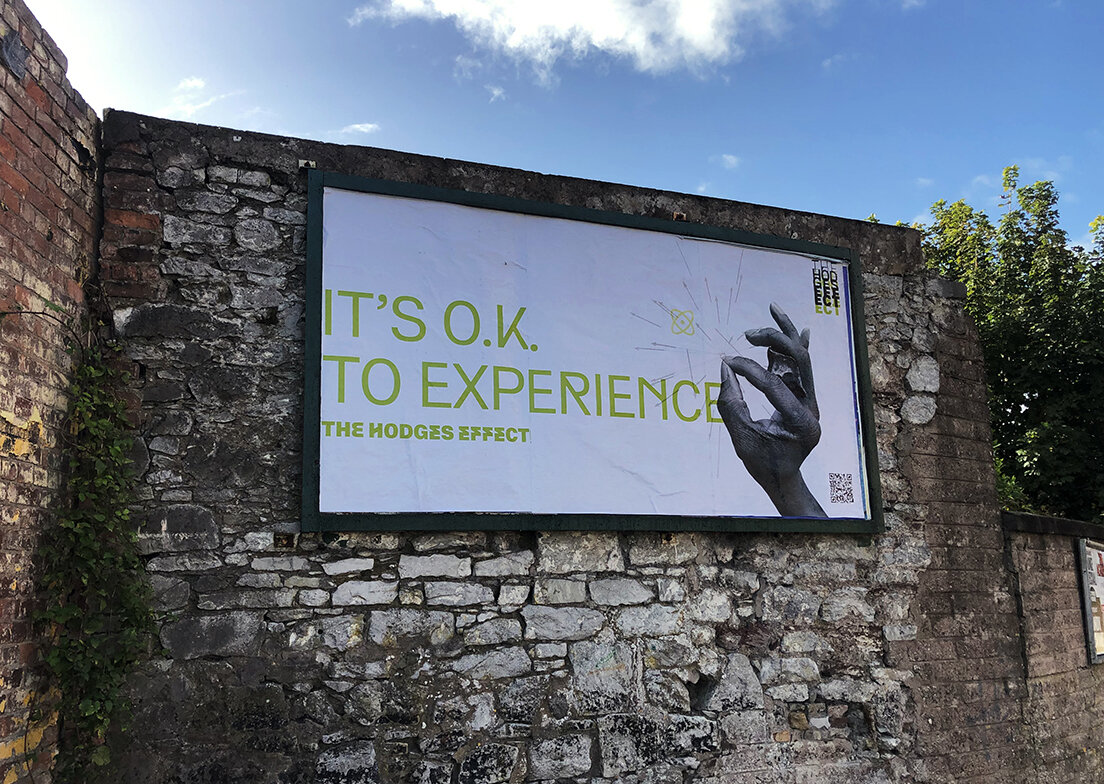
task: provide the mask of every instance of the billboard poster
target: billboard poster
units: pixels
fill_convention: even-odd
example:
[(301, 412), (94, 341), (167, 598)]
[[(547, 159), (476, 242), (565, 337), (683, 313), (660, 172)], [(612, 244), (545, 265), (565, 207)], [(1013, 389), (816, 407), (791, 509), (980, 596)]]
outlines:
[(314, 261), (311, 327), (318, 342), (307, 373), (317, 373), (317, 407), (308, 406), (307, 437), (313, 452), (309, 506), (330, 521), (375, 515), (372, 527), (387, 526), (386, 515), (403, 515), (406, 527), (420, 515), (456, 514), (526, 516), (613, 516), (659, 519), (802, 520), (805, 531), (839, 520), (872, 521), (871, 491), (852, 315), (856, 272), (847, 254), (806, 253), (703, 236), (688, 224), (618, 225), (605, 213), (570, 210), (506, 203), (511, 209), (346, 187), (318, 187), (312, 210)]
[(1090, 663), (1095, 664), (1104, 661), (1104, 543), (1081, 538), (1078, 542), (1081, 570), (1081, 593), (1084, 622), (1087, 640), (1087, 650)]

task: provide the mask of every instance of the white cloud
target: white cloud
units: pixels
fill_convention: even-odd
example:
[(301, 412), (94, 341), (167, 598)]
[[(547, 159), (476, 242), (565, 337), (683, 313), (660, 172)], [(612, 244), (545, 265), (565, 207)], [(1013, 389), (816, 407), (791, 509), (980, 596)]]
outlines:
[(740, 165), (741, 160), (738, 156), (730, 154), (722, 154), (720, 157), (720, 161), (722, 166), (727, 169), (735, 169)]
[(361, 133), (368, 134), (376, 132), (380, 130), (380, 125), (376, 123), (356, 123), (345, 126), (341, 128), (340, 133), (345, 134)]
[(1019, 158), (1016, 162), (1020, 169), (1020, 185), (1042, 180), (1057, 183), (1061, 181), (1064, 173), (1072, 169), (1072, 158), (1067, 155), (1061, 155), (1055, 160), (1038, 157)]
[(486, 84), (485, 88), (490, 94), (490, 103), (493, 103), (498, 100), (506, 100), (506, 95), (505, 90), (502, 86)]
[(934, 184), (934, 180), (930, 178), (924, 177), (917, 177), (915, 181), (915, 186), (922, 188), (926, 188), (930, 187)]
[(704, 195), (708, 193), (711, 189), (712, 183), (707, 181), (703, 181), (698, 184), (695, 190), (697, 194)]
[(454, 61), (453, 75), (458, 80), (465, 80), (473, 78), (474, 73), (482, 67), (482, 63), (478, 59), (464, 55), (458, 55)]
[(926, 0), (901, 0), (901, 8), (904, 10), (909, 10), (925, 6)]
[(577, 59), (597, 51), (628, 59), (639, 71), (659, 73), (686, 67), (693, 70), (729, 62), (742, 56), (746, 40), (764, 32), (776, 35), (785, 30), (788, 16), (827, 10), (836, 0), (524, 0), (374, 0), (357, 8), (347, 20), (351, 27), (376, 18), (397, 23), (414, 19), (450, 21), (478, 46), (503, 52), (531, 63), (541, 79), (551, 79), (554, 66), (560, 59)]
[(204, 91), (207, 86), (203, 79), (196, 77), (189, 77), (184, 79), (173, 89), (169, 104), (161, 109), (160, 113), (169, 118), (176, 119), (190, 120), (197, 114), (217, 102), (236, 95), (240, 95), (243, 91), (234, 91), (216, 95), (204, 96)]
[(203, 79), (196, 77), (189, 77), (182, 80), (177, 86), (175, 90), (179, 92), (185, 92), (202, 90), (207, 85)]
[(989, 189), (995, 188), (999, 186), (998, 181), (992, 176), (984, 174), (979, 174), (972, 179), (970, 185), (971, 188), (981, 187)]
[(838, 53), (821, 61), (821, 68), (825, 70), (830, 70), (844, 63), (856, 59), (854, 54)]
[(1093, 247), (1094, 237), (1092, 232), (1086, 232), (1080, 237), (1071, 239), (1067, 242), (1069, 247), (1079, 246), (1085, 249), (1092, 249)]

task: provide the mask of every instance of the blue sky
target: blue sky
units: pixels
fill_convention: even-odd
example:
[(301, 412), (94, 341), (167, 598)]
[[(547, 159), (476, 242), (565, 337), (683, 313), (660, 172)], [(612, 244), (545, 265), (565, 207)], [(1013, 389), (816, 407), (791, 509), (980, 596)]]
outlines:
[(1059, 209), (1072, 241), (1085, 239), (1089, 220), (1104, 211), (1104, 104), (1098, 90), (1104, 70), (1104, 3), (1094, 0), (556, 0), (323, 0), (307, 3), (278, 0), (26, 0), (68, 56), (70, 80), (98, 111), (110, 107), (209, 124), (478, 161), (530, 170), (675, 190), (855, 218), (875, 213), (883, 221), (923, 219), (934, 199), (963, 199), (996, 215), (1002, 167), (1017, 163), (1023, 181), (1053, 179), (1062, 195)]

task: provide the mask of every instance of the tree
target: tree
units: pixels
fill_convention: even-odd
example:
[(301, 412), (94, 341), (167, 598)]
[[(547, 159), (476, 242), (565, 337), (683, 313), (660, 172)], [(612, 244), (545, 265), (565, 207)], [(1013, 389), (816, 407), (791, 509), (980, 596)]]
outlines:
[(1019, 508), (1079, 519), (1104, 521), (1104, 215), (1092, 222), (1093, 248), (1070, 247), (1066, 233), (1059, 227), (1058, 194), (1051, 181), (1019, 186), (1017, 166), (1004, 169), (1003, 215), (995, 225), (986, 214), (960, 200), (950, 205), (941, 200), (932, 205), (933, 224), (921, 227), (928, 264), (945, 276), (962, 281), (967, 289), (966, 308), (976, 322), (985, 359), (998, 481), (1003, 503)]

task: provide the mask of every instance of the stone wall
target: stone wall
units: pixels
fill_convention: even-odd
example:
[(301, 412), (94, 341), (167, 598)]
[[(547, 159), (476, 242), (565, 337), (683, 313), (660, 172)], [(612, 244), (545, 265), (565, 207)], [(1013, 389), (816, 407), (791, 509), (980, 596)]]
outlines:
[[(991, 532), (1000, 550), (980, 365), (956, 287), (925, 273), (916, 231), (732, 202), (402, 154), (239, 132), (113, 112), (105, 119), (103, 268), (117, 331), (140, 374), (148, 464), (142, 464), (142, 542), (165, 621), (160, 632), (164, 650), (135, 681), (138, 732), (122, 737), (125, 782), (589, 781), (662, 782), (954, 781), (996, 737), (981, 733), (950, 743), (946, 734), (971, 689), (972, 665), (991, 665), (998, 683), (1019, 667), (1019, 657), (966, 643), (967, 631), (931, 621), (917, 595), (948, 609), (987, 563)], [(659, 217), (685, 212), (688, 220), (850, 247), (861, 253), (887, 531), (875, 537), (831, 535), (568, 533), (300, 534), (298, 516), (302, 398), (306, 159), (327, 170)], [(979, 563), (963, 563), (955, 553), (957, 535), (980, 543)], [(1013, 762), (992, 762), (979, 780), (1009, 782)], [(948, 645), (976, 658), (957, 669), (943, 666)]]
[[(1087, 664), (1072, 541), (1086, 532), (1001, 526), (994, 490), (981, 356), (957, 286), (924, 273), (918, 235), (909, 230), (712, 199), (429, 158), (197, 126), (123, 113), (106, 118), (101, 160), (96, 116), (65, 81), (65, 59), (19, 0), (0, 0), (0, 310), (46, 311), (70, 323), (87, 310), (81, 285), (94, 265), (101, 191), (106, 207), (99, 266), (106, 305), (135, 371), (142, 404), (139, 450), (141, 544), (161, 611), (160, 649), (132, 682), (137, 716), (118, 738), (116, 781), (161, 784), (427, 782), (930, 782), (1082, 782), (1101, 778), (1103, 669)], [(667, 218), (682, 212), (688, 220), (853, 248), (863, 258), (868, 337), (887, 531), (877, 536), (827, 535), (453, 532), (449, 533), (299, 534), (305, 199), (304, 159), (340, 172)], [(49, 318), (21, 314), (0, 323), (0, 782), (45, 781), (55, 732), (49, 720), (34, 720), (37, 646), (29, 625), (35, 543), (57, 495), (69, 360), (61, 327)]]
[(75, 326), (86, 309), (81, 284), (89, 274), (94, 257), (99, 207), (97, 174), (98, 118), (66, 80), (66, 59), (20, 0), (1, 0), (0, 5), (0, 275), (0, 311), (24, 311), (24, 315), (5, 315), (0, 323), (0, 780), (7, 784), (28, 780), (30, 766), (40, 769), (35, 780), (44, 782), (55, 732), (50, 720), (33, 717), (38, 683), (32, 676), (38, 645), (30, 624), (36, 542), (56, 501), (64, 462), (59, 450), (71, 359), (65, 349), (69, 334), (62, 325)]

